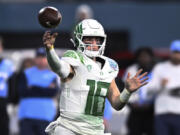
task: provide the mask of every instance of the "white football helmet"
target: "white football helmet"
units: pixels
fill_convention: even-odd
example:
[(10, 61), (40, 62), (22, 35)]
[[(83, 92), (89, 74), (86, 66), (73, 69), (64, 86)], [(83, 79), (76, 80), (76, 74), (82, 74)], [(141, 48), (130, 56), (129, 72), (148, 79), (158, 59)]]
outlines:
[[(91, 57), (95, 57), (99, 55), (103, 55), (104, 53), (105, 46), (106, 42), (106, 35), (104, 31), (104, 29), (101, 24), (97, 21), (93, 19), (86, 19), (82, 21), (75, 27), (74, 34), (74, 40), (75, 48), (76, 46), (78, 50), (84, 53), (88, 56)], [(102, 43), (98, 44), (99, 48), (98, 51), (89, 50), (85, 49), (89, 46), (92, 46), (92, 44), (86, 44), (82, 41), (84, 37), (92, 37), (90, 36), (95, 37), (99, 37), (101, 38), (101, 42)]]

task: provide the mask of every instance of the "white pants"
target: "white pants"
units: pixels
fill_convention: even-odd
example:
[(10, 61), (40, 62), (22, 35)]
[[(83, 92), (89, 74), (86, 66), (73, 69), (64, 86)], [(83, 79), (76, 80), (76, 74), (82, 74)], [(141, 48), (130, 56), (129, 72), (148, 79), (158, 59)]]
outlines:
[(47, 135), (78, 135), (80, 134), (75, 133), (72, 131), (64, 127), (59, 124), (58, 125), (56, 121), (51, 123), (50, 123), (48, 127), (46, 128), (45, 132), (49, 134)]
[(79, 135), (66, 128), (61, 126), (62, 125), (58, 125), (55, 129), (54, 132), (55, 133), (51, 135)]
[[(81, 135), (79, 134), (74, 132), (68, 129), (57, 123), (57, 121), (50, 123), (48, 127), (46, 128), (45, 132), (49, 135)], [(111, 133), (106, 133), (103, 135), (111, 135)]]

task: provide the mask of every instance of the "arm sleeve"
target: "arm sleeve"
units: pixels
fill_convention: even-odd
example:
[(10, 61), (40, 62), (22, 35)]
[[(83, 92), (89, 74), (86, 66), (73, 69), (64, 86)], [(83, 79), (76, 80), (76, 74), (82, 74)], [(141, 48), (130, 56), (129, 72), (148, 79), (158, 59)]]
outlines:
[(56, 53), (54, 49), (50, 49), (52, 50), (47, 50), (47, 59), (50, 66), (52, 70), (60, 76), (60, 77), (65, 78), (69, 75), (70, 71), (70, 64), (69, 64), (66, 62), (60, 59), (59, 58)]

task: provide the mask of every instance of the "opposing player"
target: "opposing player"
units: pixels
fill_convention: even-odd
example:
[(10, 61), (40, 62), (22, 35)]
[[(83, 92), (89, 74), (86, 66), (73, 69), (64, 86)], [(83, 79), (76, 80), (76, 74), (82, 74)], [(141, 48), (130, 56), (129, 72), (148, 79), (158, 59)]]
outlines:
[(128, 100), (132, 92), (136, 91), (139, 88), (147, 84), (146, 79), (147, 81), (146, 73), (141, 74), (143, 70), (139, 70), (134, 77), (130, 78), (130, 74), (128, 74), (125, 87), (121, 95), (116, 84), (114, 80), (118, 73), (118, 67), (117, 63), (113, 60), (107, 57), (103, 56), (104, 51), (106, 42), (106, 35), (103, 28), (101, 24), (95, 20), (91, 19), (85, 19), (77, 25), (74, 31), (74, 44), (77, 49), (76, 51), (70, 50), (66, 52), (60, 60), (55, 51), (53, 45), (56, 39), (57, 33), (45, 32), (43, 39), (45, 46), (47, 50), (47, 57), (49, 64), (53, 71), (57, 73), (60, 76), (63, 83), (63, 89), (60, 98), (60, 115), (58, 119), (50, 124), (45, 130), (51, 135), (104, 135), (103, 117), (105, 98), (108, 98), (111, 104), (116, 110), (120, 110), (124, 106)]

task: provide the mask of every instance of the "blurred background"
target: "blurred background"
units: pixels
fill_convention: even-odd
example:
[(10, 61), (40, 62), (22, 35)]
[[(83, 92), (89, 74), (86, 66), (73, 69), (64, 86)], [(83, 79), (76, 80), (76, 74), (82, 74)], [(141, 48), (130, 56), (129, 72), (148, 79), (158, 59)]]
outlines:
[[(107, 43), (105, 53), (105, 55), (117, 61), (119, 65), (120, 70), (117, 82), (120, 88), (123, 88), (123, 77), (127, 68), (135, 62), (137, 57), (135, 52), (140, 48), (145, 47), (151, 48), (156, 62), (167, 60), (169, 57), (169, 48), (170, 44), (173, 40), (180, 39), (180, 31), (179, 29), (180, 19), (179, 15), (180, 11), (180, 0), (0, 0), (0, 35), (3, 39), (4, 50), (0, 55), (13, 61), (15, 71), (19, 71), (23, 60), (26, 58), (35, 58), (35, 49), (40, 46), (43, 46), (42, 39), (43, 34), (47, 29), (41, 27), (38, 21), (37, 16), (40, 9), (46, 6), (54, 6), (62, 13), (62, 21), (58, 28), (51, 30), (59, 33), (55, 46), (60, 57), (64, 51), (68, 49), (73, 49), (73, 44), (69, 41), (72, 35), (72, 31), (75, 25), (79, 20), (81, 15), (81, 11), (86, 13), (90, 16), (88, 17), (97, 19), (104, 27), (107, 37)], [(119, 112), (117, 112), (112, 109), (107, 120), (108, 121), (107, 128), (107, 132), (111, 132), (114, 135), (124, 135), (128, 134), (127, 121), (128, 115), (130, 111), (127, 106)], [(10, 119), (9, 130), (11, 135), (19, 135), (18, 117), (16, 117), (18, 109), (18, 103), (8, 102), (8, 114)], [(146, 133), (142, 133), (142, 135), (149, 135)]]
[(180, 12), (180, 6), (177, 0), (108, 0), (89, 1), (77, 0), (35, 0), (0, 0), (0, 34), (3, 36), (5, 44), (5, 48), (9, 50), (16, 49), (25, 49), (34, 48), (42, 44), (42, 35), (45, 29), (41, 27), (38, 23), (37, 16), (38, 12), (42, 7), (47, 6), (54, 6), (58, 8), (62, 14), (63, 19), (59, 27), (55, 31), (59, 32), (59, 36), (56, 43), (56, 48), (71, 48), (73, 47), (69, 39), (71, 35), (71, 32), (76, 22), (76, 13), (77, 7), (81, 4), (88, 4), (91, 8), (93, 12), (93, 17), (99, 21), (104, 27), (108, 36), (107, 41), (106, 54), (119, 61), (126, 59), (124, 64), (119, 68), (124, 68), (126, 64), (130, 63), (132, 57), (130, 53), (136, 49), (141, 46), (147, 46), (152, 47), (162, 55), (166, 55), (166, 50), (169, 46), (170, 42), (175, 39), (179, 38), (180, 31), (176, 28), (180, 22), (178, 12)]

